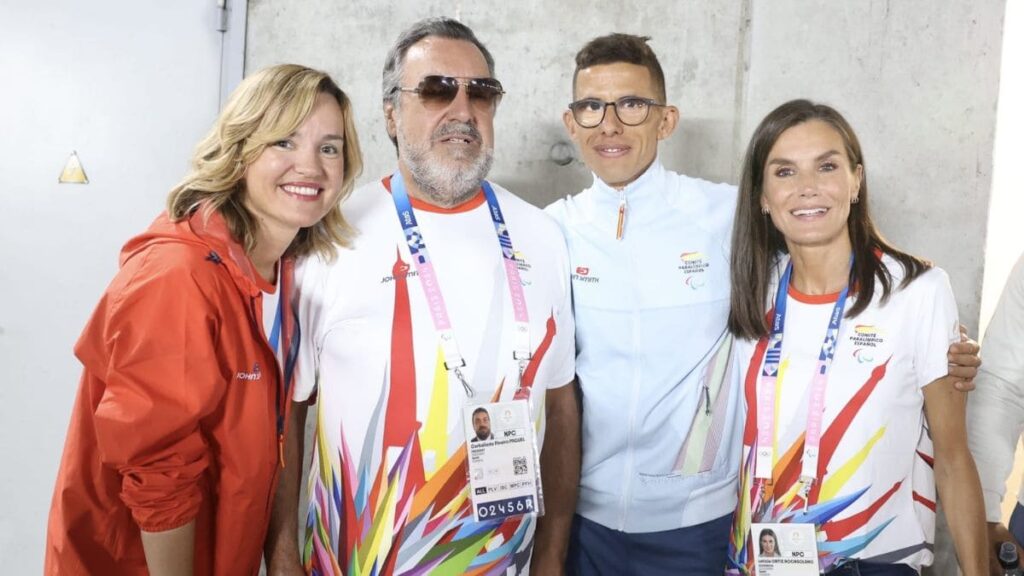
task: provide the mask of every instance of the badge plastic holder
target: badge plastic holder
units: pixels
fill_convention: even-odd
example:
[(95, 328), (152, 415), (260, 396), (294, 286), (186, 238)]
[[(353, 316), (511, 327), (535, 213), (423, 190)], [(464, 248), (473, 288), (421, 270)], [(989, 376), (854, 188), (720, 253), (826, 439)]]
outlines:
[(475, 521), (488, 521), (529, 514), (539, 516), (544, 514), (543, 492), (541, 485), (539, 455), (532, 416), (532, 404), (529, 395), (517, 394), (514, 400), (463, 405), (463, 420), (467, 449), (467, 469), (469, 477), (469, 493)]

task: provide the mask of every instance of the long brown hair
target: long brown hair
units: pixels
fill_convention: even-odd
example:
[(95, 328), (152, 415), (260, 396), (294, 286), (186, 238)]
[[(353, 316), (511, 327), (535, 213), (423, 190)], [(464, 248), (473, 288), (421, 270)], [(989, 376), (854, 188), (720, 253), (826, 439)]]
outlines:
[(200, 207), (208, 213), (220, 211), (235, 239), (250, 253), (255, 245), (258, 222), (243, 202), (245, 171), (259, 156), (268, 145), (293, 133), (311, 113), (318, 94), (325, 93), (336, 99), (342, 111), (344, 127), (343, 141), (344, 175), (338, 203), (314, 226), (301, 229), (286, 252), (296, 257), (316, 252), (331, 260), (335, 254), (334, 245), (346, 246), (354, 232), (341, 214), (340, 203), (349, 193), (362, 169), (362, 158), (349, 99), (326, 73), (295, 64), (283, 64), (261, 70), (245, 79), (233, 93), (211, 130), (196, 147), (190, 172), (170, 193), (167, 200), (167, 209), (172, 220), (186, 219)]
[[(731, 305), (728, 322), (728, 329), (737, 336), (754, 339), (768, 335), (769, 327), (765, 315), (774, 266), (778, 264), (779, 254), (788, 252), (784, 237), (775, 227), (768, 216), (761, 213), (765, 163), (772, 148), (783, 132), (792, 127), (813, 120), (825, 122), (835, 129), (842, 138), (850, 166), (865, 165), (860, 145), (852, 128), (839, 112), (829, 106), (800, 99), (784, 103), (766, 116), (755, 131), (745, 153), (732, 239), (731, 271)], [(856, 287), (855, 302), (845, 316), (853, 317), (864, 311), (873, 298), (877, 281), (881, 286), (883, 303), (894, 291), (892, 274), (878, 256), (879, 252), (890, 256), (900, 263), (905, 272), (898, 288), (903, 288), (931, 266), (928, 262), (898, 250), (888, 243), (876, 227), (870, 215), (866, 168), (855, 203), (850, 205), (848, 229), (854, 257), (848, 285)]]

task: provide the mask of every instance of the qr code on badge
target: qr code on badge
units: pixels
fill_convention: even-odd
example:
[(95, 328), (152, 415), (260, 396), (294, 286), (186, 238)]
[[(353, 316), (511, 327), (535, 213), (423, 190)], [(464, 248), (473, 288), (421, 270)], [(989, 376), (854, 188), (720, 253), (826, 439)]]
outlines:
[(513, 457), (514, 475), (524, 475), (528, 473), (528, 466), (526, 457)]

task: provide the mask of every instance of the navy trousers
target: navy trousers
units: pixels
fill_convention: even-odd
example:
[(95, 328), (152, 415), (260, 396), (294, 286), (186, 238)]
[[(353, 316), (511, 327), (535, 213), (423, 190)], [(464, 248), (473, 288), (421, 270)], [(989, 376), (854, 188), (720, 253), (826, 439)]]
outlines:
[(725, 568), (732, 513), (720, 518), (694, 526), (654, 533), (627, 533), (611, 529), (576, 515), (573, 523), (566, 566), (568, 576), (607, 576), (710, 575), (721, 575)]
[(1024, 507), (1018, 502), (1015, 506), (1014, 510), (1012, 513), (1008, 528), (1012, 535), (1017, 539), (1018, 543), (1024, 543)]

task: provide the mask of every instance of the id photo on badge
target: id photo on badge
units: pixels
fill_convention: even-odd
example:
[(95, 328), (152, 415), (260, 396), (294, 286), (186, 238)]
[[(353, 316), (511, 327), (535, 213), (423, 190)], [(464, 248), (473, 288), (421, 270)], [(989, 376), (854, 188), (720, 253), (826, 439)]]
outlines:
[(819, 574), (818, 567), (815, 529), (813, 524), (781, 523), (760, 524), (755, 522), (751, 527), (756, 572), (757, 576), (815, 576)]
[(473, 435), (470, 441), (475, 442), (493, 440), (494, 438), (492, 430), (491, 419), (489, 410), (483, 406), (479, 406), (474, 409), (471, 416), (472, 420), (471, 425), (472, 425)]

